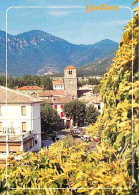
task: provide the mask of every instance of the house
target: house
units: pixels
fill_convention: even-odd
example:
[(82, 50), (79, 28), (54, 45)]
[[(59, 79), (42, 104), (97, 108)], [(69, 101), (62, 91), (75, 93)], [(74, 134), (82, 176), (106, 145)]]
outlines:
[(43, 89), (43, 87), (35, 86), (23, 86), (19, 88), (18, 89), (18, 86), (16, 90), (24, 93), (30, 95), (32, 95), (35, 94), (33, 95), (37, 94), (37, 93), (42, 91)]
[(65, 95), (64, 90), (44, 90), (40, 92), (38, 92), (38, 98), (39, 98), (44, 101), (50, 99), (48, 100), (52, 100), (54, 96), (55, 97), (61, 97)]
[(88, 107), (90, 104), (93, 104), (96, 109), (102, 114), (103, 113), (103, 109), (104, 105), (103, 103), (101, 94), (97, 93), (98, 94), (92, 94), (91, 92), (87, 92), (89, 93), (86, 93), (82, 96), (79, 98), (79, 100), (84, 101)]
[(19, 151), (39, 151), (41, 148), (41, 127), (40, 106), (41, 100), (34, 98), (33, 97), (19, 92), (11, 89), (0, 86), (0, 158), (5, 158), (11, 153), (13, 153)]
[(54, 80), (53, 83), (53, 90), (64, 90), (64, 84), (63, 80)]
[(59, 96), (54, 96), (53, 99), (48, 99), (44, 101), (52, 105), (52, 107), (56, 110), (60, 117), (60, 119), (58, 127), (61, 129), (65, 128), (69, 128), (72, 124), (72, 121), (70, 117), (66, 117), (64, 114), (63, 109), (65, 103), (72, 101), (72, 98), (70, 97), (63, 96), (59, 97), (61, 96), (57, 97)]
[(38, 93), (38, 98), (52, 105), (54, 109), (56, 109), (60, 117), (60, 122), (59, 127), (62, 128), (69, 127), (72, 125), (72, 121), (71, 119), (64, 116), (63, 109), (64, 104), (75, 99), (83, 100), (87, 105), (92, 104), (102, 113), (103, 105), (102, 98), (100, 94), (93, 94), (93, 89), (96, 87), (93, 85), (85, 85), (81, 87), (83, 88), (78, 89), (77, 86), (77, 74), (76, 69), (74, 66), (70, 65), (64, 69), (64, 77), (52, 77), (53, 81), (53, 90), (43, 90), (39, 92)]

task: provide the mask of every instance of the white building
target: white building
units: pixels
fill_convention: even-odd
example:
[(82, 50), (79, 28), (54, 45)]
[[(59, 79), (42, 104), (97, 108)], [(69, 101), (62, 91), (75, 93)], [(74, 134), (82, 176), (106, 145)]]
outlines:
[(58, 115), (59, 113), (60, 118), (59, 127), (62, 128), (69, 128), (71, 126), (72, 122), (70, 118), (71, 117), (67, 117), (64, 115), (63, 108), (65, 103), (72, 101), (73, 100), (69, 97), (54, 97), (51, 103), (52, 104), (54, 109), (57, 110)]
[(53, 83), (53, 90), (64, 90), (64, 84), (63, 80), (54, 80)]
[[(40, 103), (43, 102), (39, 100), (30, 96), (11, 89), (7, 89), (7, 91), (5, 87), (0, 86), (0, 158), (5, 158), (9, 153), (13, 153), (19, 151), (39, 151), (41, 148), (41, 126), (40, 107)], [(6, 102), (6, 92), (7, 94), (7, 105)]]

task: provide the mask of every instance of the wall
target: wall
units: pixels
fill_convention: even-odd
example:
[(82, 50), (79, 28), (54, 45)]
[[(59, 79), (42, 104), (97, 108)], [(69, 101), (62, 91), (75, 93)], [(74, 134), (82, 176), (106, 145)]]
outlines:
[(53, 85), (53, 90), (64, 90), (64, 85)]
[[(32, 130), (31, 109), (31, 104), (11, 104), (6, 106), (1, 104), (2, 114), (0, 117), (0, 122), (2, 122), (2, 126), (5, 127), (9, 127), (13, 126), (15, 128), (15, 132), (19, 134), (20, 133), (22, 132), (22, 122), (26, 122), (27, 124), (27, 131), (28, 131)], [(26, 115), (22, 115), (21, 112), (21, 106), (26, 106)]]
[[(41, 125), (40, 108), (40, 104), (38, 103), (34, 103), (32, 104), (10, 104), (6, 106), (5, 104), (0, 104), (1, 106), (2, 111), (2, 115), (0, 115), (0, 122), (2, 122), (2, 127), (13, 127), (16, 134), (21, 134), (22, 132), (22, 122), (26, 122), (27, 126), (27, 132), (30, 131), (34, 131), (31, 133), (35, 134), (35, 139), (37, 139), (37, 144), (35, 144), (31, 151), (39, 151), (41, 148)], [(26, 106), (26, 115), (22, 115), (21, 112), (21, 106)], [(22, 147), (19, 149), (22, 150)]]
[[(76, 69), (65, 69), (64, 72), (64, 77), (65, 91), (65, 95), (68, 96), (73, 96), (71, 97), (77, 98), (77, 80), (76, 73)], [(72, 71), (72, 74), (69, 74), (69, 71)]]
[[(53, 104), (53, 108), (56, 110), (58, 110), (57, 111), (60, 117), (64, 122), (63, 124), (63, 128), (65, 128), (66, 124), (66, 117), (64, 116), (65, 117), (61, 117), (61, 112), (63, 112), (63, 108), (61, 108), (61, 105), (65, 106), (63, 105), (65, 104), (57, 104)], [(56, 109), (55, 109), (55, 105), (57, 106), (57, 109)]]
[(34, 150), (38, 150), (38, 152), (41, 148), (41, 122), (40, 109), (40, 105), (39, 103), (35, 103), (34, 105), (33, 103), (32, 110), (32, 115), (33, 113), (32, 122), (32, 129), (33, 129), (35, 134), (37, 134), (35, 137), (35, 139), (39, 140), (37, 142), (39, 143), (35, 144), (34, 149)]

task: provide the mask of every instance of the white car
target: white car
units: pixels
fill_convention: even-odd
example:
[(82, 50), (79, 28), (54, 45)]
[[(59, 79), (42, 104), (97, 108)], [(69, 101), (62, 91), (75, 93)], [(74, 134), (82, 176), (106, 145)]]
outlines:
[(86, 141), (84, 142), (88, 142), (91, 141), (91, 137), (88, 135), (82, 135), (81, 138), (81, 140)]
[(55, 137), (55, 141), (58, 141), (66, 137), (65, 135), (58, 135)]

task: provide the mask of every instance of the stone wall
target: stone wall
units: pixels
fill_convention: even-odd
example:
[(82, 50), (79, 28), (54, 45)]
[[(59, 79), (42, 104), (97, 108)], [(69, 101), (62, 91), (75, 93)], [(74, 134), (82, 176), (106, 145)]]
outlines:
[(77, 98), (77, 82), (76, 69), (65, 69), (64, 72), (64, 77), (65, 91), (65, 95), (68, 96), (72, 96), (73, 98)]

